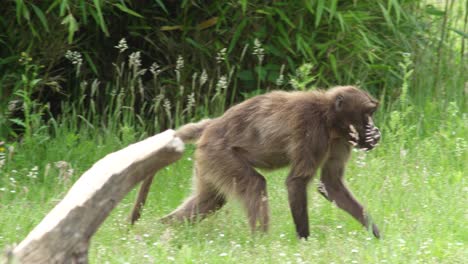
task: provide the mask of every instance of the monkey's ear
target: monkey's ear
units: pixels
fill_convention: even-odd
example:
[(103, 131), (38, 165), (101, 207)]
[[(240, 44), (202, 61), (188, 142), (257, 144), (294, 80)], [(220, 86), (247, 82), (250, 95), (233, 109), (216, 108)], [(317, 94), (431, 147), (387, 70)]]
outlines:
[(335, 108), (337, 112), (338, 110), (338, 112), (342, 110), (343, 106), (344, 96), (342, 95), (338, 95), (336, 98), (335, 103)]

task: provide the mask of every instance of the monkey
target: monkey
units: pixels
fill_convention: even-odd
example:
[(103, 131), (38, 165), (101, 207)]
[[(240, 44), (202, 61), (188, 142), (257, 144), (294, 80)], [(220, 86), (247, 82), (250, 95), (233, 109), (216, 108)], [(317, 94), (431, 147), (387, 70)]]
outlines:
[[(372, 230), (374, 237), (380, 238), (379, 228), (371, 221), (364, 208), (355, 198), (344, 182), (345, 167), (353, 147), (369, 151), (379, 143), (381, 136), (379, 129), (374, 125), (373, 115), (380, 103), (368, 93), (354, 86), (339, 86), (326, 90), (303, 91), (276, 91), (253, 97), (228, 109), (222, 116), (184, 125), (176, 131), (176, 135), (186, 142), (196, 142), (194, 173), (194, 190), (191, 196), (172, 212), (162, 218), (163, 222), (200, 220), (223, 207), (228, 199), (239, 199), (245, 208), (250, 228), (253, 232), (258, 231), (267, 232), (269, 225), (269, 207), (266, 180), (256, 169), (274, 170), (290, 165), (290, 171), (285, 181), (289, 205), (298, 238), (306, 239), (310, 236), (307, 205), (307, 186), (321, 167), (320, 183), (318, 189), (319, 193), (345, 211), (367, 228)], [(131, 222), (138, 220), (140, 207), (142, 203), (141, 199), (136, 202)], [(149, 189), (143, 185), (140, 192), (145, 192), (143, 202)]]

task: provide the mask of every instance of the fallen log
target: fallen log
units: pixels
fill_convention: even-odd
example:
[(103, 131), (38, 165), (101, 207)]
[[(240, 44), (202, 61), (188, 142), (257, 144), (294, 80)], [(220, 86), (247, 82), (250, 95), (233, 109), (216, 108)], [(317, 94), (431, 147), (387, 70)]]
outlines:
[(138, 182), (151, 178), (160, 169), (174, 162), (180, 158), (184, 149), (184, 144), (175, 134), (173, 130), (168, 130), (110, 154), (97, 162), (78, 179), (63, 199), (28, 235), (23, 241), (10, 252), (8, 263), (88, 263), (88, 250), (91, 238), (112, 210)]

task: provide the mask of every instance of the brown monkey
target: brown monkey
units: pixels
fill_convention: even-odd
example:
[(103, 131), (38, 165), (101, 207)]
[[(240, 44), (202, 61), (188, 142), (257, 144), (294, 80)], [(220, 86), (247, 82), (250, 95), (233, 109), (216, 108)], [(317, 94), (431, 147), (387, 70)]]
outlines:
[(345, 166), (353, 146), (370, 150), (380, 141), (380, 131), (373, 125), (372, 116), (379, 103), (367, 93), (353, 86), (339, 86), (326, 91), (298, 92), (287, 92), (279, 91), (254, 97), (229, 109), (219, 118), (186, 125), (175, 132), (184, 142), (197, 140), (194, 182), (194, 192), (184, 203), (171, 213), (163, 218), (163, 221), (200, 219), (222, 207), (229, 197), (240, 199), (245, 207), (251, 229), (267, 231), (269, 223), (269, 210), (265, 178), (254, 168), (275, 169), (289, 165), (291, 169), (286, 181), (289, 204), (299, 238), (307, 238), (309, 234), (307, 203), (307, 186), (317, 170), (322, 168), (319, 192), (338, 206), (349, 213), (367, 228), (372, 227), (374, 236), (379, 237), (378, 227), (371, 223), (362, 205), (356, 200), (343, 182)]

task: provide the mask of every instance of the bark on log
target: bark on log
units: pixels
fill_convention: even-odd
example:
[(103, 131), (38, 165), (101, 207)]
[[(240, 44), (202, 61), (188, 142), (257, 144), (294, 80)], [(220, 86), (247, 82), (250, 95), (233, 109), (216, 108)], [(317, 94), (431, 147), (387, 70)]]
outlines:
[(109, 154), (95, 164), (78, 179), (61, 202), (47, 215), (11, 253), (13, 263), (88, 263), (88, 251), (90, 239), (112, 210), (137, 183), (154, 175), (156, 171), (176, 161), (181, 157), (184, 147), (183, 141), (176, 137), (173, 130), (169, 130), (139, 142), (131, 145), (119, 151)]

